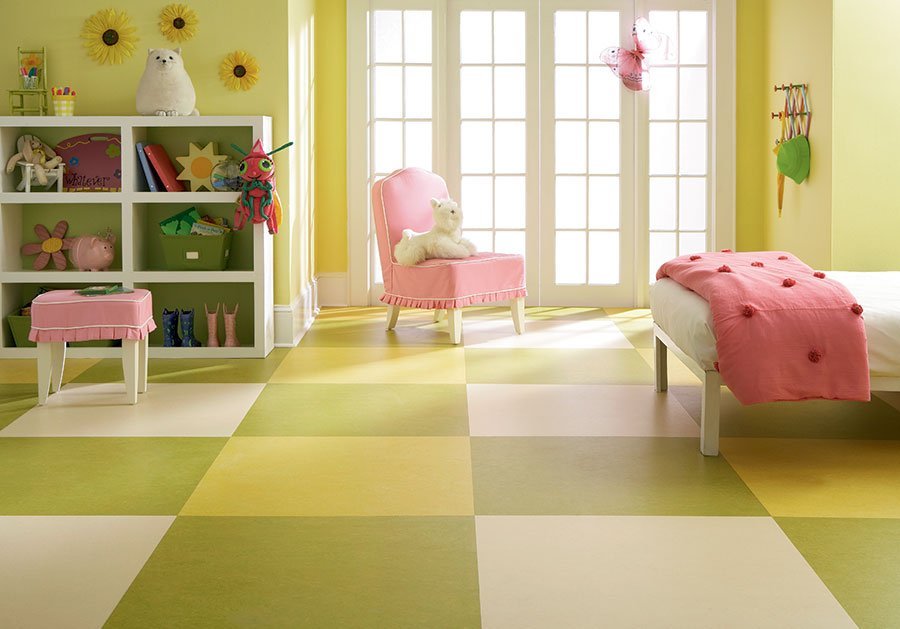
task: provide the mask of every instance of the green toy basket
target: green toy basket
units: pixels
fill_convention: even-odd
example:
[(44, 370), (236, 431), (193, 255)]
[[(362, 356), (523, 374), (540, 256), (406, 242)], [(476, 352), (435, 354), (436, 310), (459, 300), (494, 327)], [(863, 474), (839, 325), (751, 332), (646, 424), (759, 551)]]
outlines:
[(166, 270), (179, 271), (218, 271), (225, 270), (229, 259), (232, 240), (232, 232), (230, 231), (220, 236), (206, 235), (172, 235), (160, 234)]
[(7, 321), (10, 328), (15, 346), (20, 348), (27, 347), (36, 347), (36, 343), (28, 339), (31, 326), (31, 317), (27, 316), (15, 315), (11, 314), (7, 316)]

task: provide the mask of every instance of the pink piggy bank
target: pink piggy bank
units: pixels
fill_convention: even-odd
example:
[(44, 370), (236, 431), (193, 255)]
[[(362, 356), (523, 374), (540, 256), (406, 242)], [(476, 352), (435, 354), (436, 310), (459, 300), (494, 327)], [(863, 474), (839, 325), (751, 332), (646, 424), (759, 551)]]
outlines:
[(112, 263), (114, 256), (114, 249), (115, 235), (107, 231), (106, 236), (93, 235), (76, 237), (64, 240), (68, 245), (71, 263), (80, 271), (102, 271), (107, 269)]

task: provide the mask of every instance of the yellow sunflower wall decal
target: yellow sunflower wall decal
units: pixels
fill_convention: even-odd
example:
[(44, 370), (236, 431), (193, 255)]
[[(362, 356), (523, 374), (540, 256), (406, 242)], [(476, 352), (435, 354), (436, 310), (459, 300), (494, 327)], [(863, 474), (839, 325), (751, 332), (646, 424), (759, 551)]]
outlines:
[(189, 40), (195, 35), (199, 21), (195, 12), (190, 8), (183, 4), (172, 4), (165, 6), (160, 14), (159, 26), (163, 35), (172, 42), (180, 43)]
[(260, 69), (258, 64), (254, 57), (244, 51), (234, 51), (225, 56), (220, 66), (219, 75), (229, 90), (248, 90), (257, 82)]
[(89, 56), (100, 63), (121, 64), (126, 58), (131, 56), (135, 48), (135, 42), (139, 39), (135, 36), (136, 28), (130, 24), (130, 19), (127, 13), (113, 9), (103, 9), (86, 19), (82, 29), (81, 36), (88, 51)]

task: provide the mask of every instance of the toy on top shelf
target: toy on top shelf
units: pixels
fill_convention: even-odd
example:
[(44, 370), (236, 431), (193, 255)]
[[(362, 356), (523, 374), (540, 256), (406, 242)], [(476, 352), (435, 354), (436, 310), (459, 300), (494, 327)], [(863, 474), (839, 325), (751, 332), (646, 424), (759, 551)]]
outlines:
[(26, 134), (19, 137), (17, 141), (17, 153), (8, 160), (6, 167), (7, 173), (12, 173), (18, 164), (22, 170), (22, 179), (16, 190), (29, 192), (33, 181), (43, 186), (47, 186), (55, 182), (59, 185), (60, 178), (65, 168), (61, 164), (62, 158), (55, 153), (53, 149), (36, 136)]
[(142, 115), (177, 116), (200, 115), (195, 107), (196, 99), (193, 84), (184, 66), (180, 47), (174, 50), (164, 49), (149, 49), (145, 69), (140, 81), (136, 96), (136, 111)]
[(275, 166), (270, 156), (294, 144), (289, 142), (267, 153), (263, 149), (261, 141), (257, 140), (249, 154), (236, 145), (231, 146), (245, 156), (240, 165), (240, 171), (243, 181), (242, 192), (234, 216), (234, 230), (241, 230), (246, 223), (247, 219), (251, 219), (253, 223), (266, 223), (270, 234), (276, 234), (282, 218), (282, 207), (275, 185)]
[(55, 87), (51, 88), (51, 99), (55, 116), (74, 116), (76, 92), (68, 86), (66, 87)]
[(69, 225), (66, 221), (62, 220), (56, 224), (52, 235), (43, 224), (34, 225), (34, 232), (41, 239), (41, 243), (28, 243), (22, 246), (21, 251), (23, 255), (38, 255), (33, 264), (35, 270), (43, 270), (52, 258), (56, 269), (60, 271), (65, 270), (67, 265), (64, 251), (70, 249), (71, 239), (64, 238)]
[(30, 50), (23, 50), (17, 47), (17, 65), (21, 88), (9, 91), (10, 115), (47, 115), (47, 65), (45, 48)]

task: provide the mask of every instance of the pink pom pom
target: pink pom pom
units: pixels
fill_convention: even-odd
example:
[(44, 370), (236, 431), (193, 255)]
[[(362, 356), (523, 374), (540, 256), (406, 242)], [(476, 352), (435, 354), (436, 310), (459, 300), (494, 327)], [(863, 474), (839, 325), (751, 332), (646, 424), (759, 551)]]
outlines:
[(698, 255), (693, 255), (688, 259), (691, 261), (695, 261), (702, 258)]
[(863, 307), (860, 305), (856, 303), (855, 303), (851, 306), (851, 310), (854, 314), (859, 315), (861, 315), (863, 311)]
[(820, 352), (816, 349), (811, 349), (808, 354), (808, 358), (810, 362), (817, 363), (821, 360), (822, 356)]
[(728, 273), (732, 272), (732, 271), (730, 267), (726, 265), (722, 265), (716, 270), (721, 273), (723, 273), (721, 272)]
[(730, 249), (722, 249), (721, 252), (724, 253), (732, 253), (734, 252)]
[(764, 266), (763, 262), (757, 261), (755, 261), (751, 263), (752, 268), (753, 267), (764, 267)]
[(789, 259), (788, 256), (783, 255), (778, 257), (778, 260), (787, 260)]
[(755, 312), (755, 308), (753, 306), (749, 305), (744, 305), (742, 310), (742, 314), (746, 317), (752, 317)]
[(815, 278), (823, 279), (826, 277), (824, 272), (818, 271), (813, 274)]
[(790, 278), (786, 278), (783, 282), (783, 286), (786, 287), (790, 287), (794, 286), (796, 283), (795, 279)]

